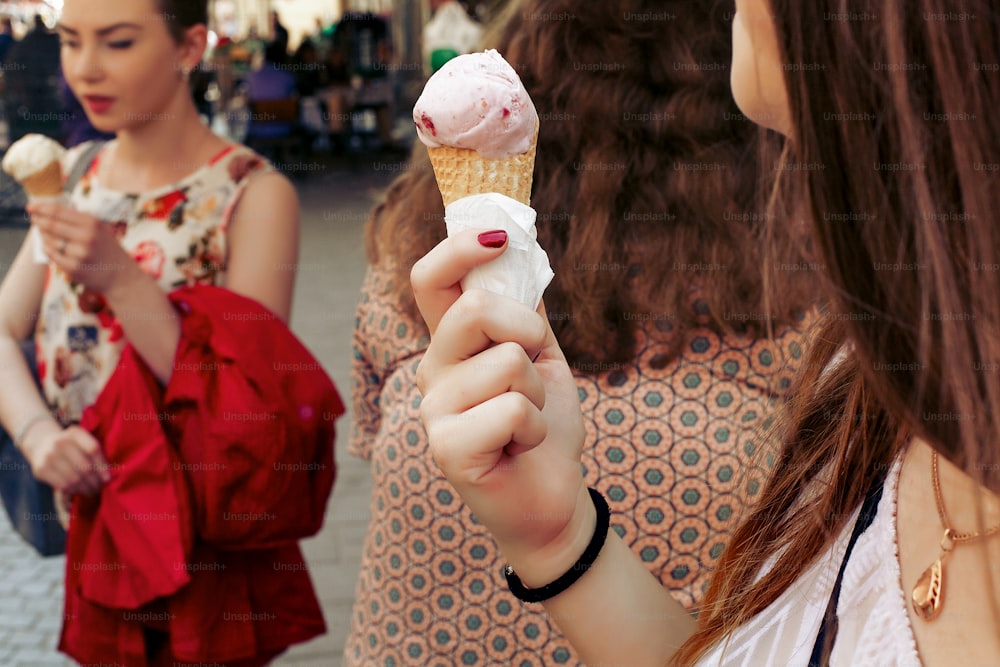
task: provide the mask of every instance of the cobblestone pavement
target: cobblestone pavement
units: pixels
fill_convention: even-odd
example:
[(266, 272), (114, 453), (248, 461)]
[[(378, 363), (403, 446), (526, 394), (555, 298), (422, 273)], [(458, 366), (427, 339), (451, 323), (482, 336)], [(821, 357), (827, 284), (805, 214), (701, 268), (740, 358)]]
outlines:
[[(301, 255), (292, 327), (332, 376), (347, 403), (350, 389), (349, 371), (354, 310), (365, 266), (361, 236), (363, 224), (375, 196), (398, 169), (397, 158), (354, 158), (350, 160), (318, 160), (310, 167), (308, 175), (297, 182), (303, 207)], [(329, 631), (325, 636), (293, 648), (273, 664), (277, 667), (336, 667), (340, 666), (364, 532), (369, 516), (370, 477), (367, 465), (349, 456), (342, 450), (351, 419), (349, 413), (339, 422), (338, 477), (323, 531), (302, 544), (323, 607)], [(39, 558), (12, 532), (5, 514), (0, 510), (0, 667), (49, 667), (75, 664), (54, 651), (62, 612), (62, 578), (66, 557)], [(25, 228), (0, 224), (0, 274), (5, 272), (23, 237)]]

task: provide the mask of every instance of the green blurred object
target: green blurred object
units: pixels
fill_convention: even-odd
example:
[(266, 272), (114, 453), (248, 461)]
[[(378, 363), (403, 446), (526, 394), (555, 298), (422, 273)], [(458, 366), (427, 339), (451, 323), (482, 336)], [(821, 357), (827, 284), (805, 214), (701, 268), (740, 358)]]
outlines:
[(456, 50), (448, 48), (432, 50), (430, 60), (431, 70), (436, 73), (446, 62), (460, 55)]

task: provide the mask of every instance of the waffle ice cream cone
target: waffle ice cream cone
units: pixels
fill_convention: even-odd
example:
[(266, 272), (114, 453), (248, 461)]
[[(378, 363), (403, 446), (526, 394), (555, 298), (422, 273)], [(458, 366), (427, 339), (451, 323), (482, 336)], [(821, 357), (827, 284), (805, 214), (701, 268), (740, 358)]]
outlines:
[(445, 206), (464, 197), (490, 192), (503, 194), (528, 206), (530, 199), (538, 133), (537, 126), (528, 152), (501, 158), (488, 158), (481, 155), (475, 150), (444, 146), (428, 149), (435, 175)]
[(464, 197), (492, 192), (507, 196), (525, 205), (529, 204), (539, 125), (537, 111), (516, 72), (494, 49), (486, 52), (460, 56), (448, 62), (429, 79), (414, 108), (413, 117), (420, 140), (427, 146), (438, 184), (446, 206)]
[[(46, 136), (38, 134), (28, 134), (12, 144), (4, 156), (0, 167), (23, 187), (30, 201), (47, 200), (64, 202), (63, 179), (61, 163), (66, 151), (59, 143)], [(45, 264), (49, 261), (44, 251), (42, 237), (37, 227), (32, 226), (31, 233), (33, 240), (33, 258), (36, 264)]]
[(1, 168), (21, 184), (30, 198), (55, 197), (61, 195), (63, 183), (61, 163), (65, 150), (59, 143), (46, 136), (37, 134), (28, 134), (10, 146), (3, 159)]
[(58, 161), (44, 165), (40, 171), (30, 174), (22, 179), (20, 183), (30, 198), (51, 197), (59, 196), (62, 192), (63, 182), (61, 165)]

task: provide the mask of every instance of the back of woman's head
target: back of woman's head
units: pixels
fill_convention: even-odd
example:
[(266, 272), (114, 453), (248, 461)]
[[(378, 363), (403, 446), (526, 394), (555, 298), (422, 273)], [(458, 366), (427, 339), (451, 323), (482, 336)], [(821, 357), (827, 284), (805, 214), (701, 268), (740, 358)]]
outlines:
[[(728, 87), (731, 46), (728, 21), (732, 3), (653, 0), (609, 3), (572, 0), (527, 0), (512, 3), (485, 41), (500, 51), (521, 77), (539, 112), (540, 127), (532, 205), (538, 213), (538, 240), (547, 251), (557, 276), (544, 296), (552, 325), (572, 365), (583, 368), (595, 362), (623, 362), (633, 358), (637, 321), (657, 320), (679, 346), (683, 331), (706, 323), (722, 331), (764, 319), (757, 234), (760, 217), (753, 210), (757, 172), (753, 160), (757, 129), (734, 107)], [(422, 243), (403, 250), (380, 231), (381, 249), (407, 266), (444, 235), (443, 225)], [(802, 282), (789, 291), (776, 310), (785, 321), (806, 301)], [(433, 177), (425, 171), (402, 178), (433, 189)], [(399, 214), (413, 215), (412, 207), (401, 204)]]
[[(993, 218), (1000, 205), (996, 174), (1000, 167), (1000, 42), (998, 2), (966, 2), (959, 15), (952, 0), (887, 0), (873, 9), (868, 2), (771, 0), (791, 116), (789, 154), (779, 168), (786, 176), (782, 200), (807, 210), (811, 241), (830, 302), (828, 326), (799, 380), (770, 483), (729, 544), (707, 592), (698, 631), (676, 660), (685, 665), (774, 601), (831, 542), (873, 485), (879, 482), (912, 435), (920, 435), (984, 486), (1000, 492), (1000, 374), (1000, 231)], [(776, 554), (774, 565), (758, 579), (760, 564)], [(840, 350), (848, 353), (838, 364), (830, 364)], [(987, 589), (997, 575), (984, 572)], [(810, 482), (823, 475), (818, 491)]]

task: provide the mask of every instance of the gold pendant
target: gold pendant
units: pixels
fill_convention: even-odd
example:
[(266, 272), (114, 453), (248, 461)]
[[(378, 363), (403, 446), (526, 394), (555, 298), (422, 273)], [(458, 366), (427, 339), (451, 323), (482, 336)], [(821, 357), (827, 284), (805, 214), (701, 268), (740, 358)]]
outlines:
[(941, 612), (943, 595), (943, 553), (941, 558), (935, 560), (921, 575), (913, 589), (911, 599), (914, 611), (921, 618), (926, 621), (934, 621)]
[(946, 527), (940, 544), (941, 552), (938, 559), (929, 566), (918, 579), (910, 597), (916, 614), (925, 621), (933, 621), (940, 615), (943, 604), (944, 564), (955, 543), (955, 534)]

